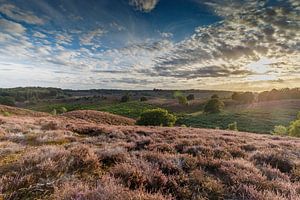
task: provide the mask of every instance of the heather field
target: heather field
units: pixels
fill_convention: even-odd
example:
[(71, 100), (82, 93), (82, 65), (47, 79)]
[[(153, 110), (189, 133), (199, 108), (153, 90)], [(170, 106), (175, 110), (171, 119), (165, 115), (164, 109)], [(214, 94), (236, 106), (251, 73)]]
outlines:
[(295, 200), (300, 199), (300, 139), (289, 137), (284, 137), (231, 131), (176, 127), (171, 128), (132, 126), (130, 119), (93, 111), (82, 111), (53, 116), (41, 113), (1, 106), (0, 123), (0, 199), (65, 199), (136, 200), (159, 200), (180, 199), (202, 200), (206, 199), (249, 200), (279, 200), (284, 199)]

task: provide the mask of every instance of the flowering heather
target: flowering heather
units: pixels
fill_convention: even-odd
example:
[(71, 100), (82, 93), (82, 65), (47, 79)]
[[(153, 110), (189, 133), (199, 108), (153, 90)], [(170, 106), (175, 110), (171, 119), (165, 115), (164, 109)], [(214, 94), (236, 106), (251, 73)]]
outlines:
[(96, 199), (105, 200), (175, 200), (188, 199), (197, 200), (201, 199), (254, 200), (295, 200), (300, 199), (300, 139), (295, 138), (227, 131), (177, 127), (169, 128), (159, 127), (119, 126), (96, 123), (83, 117), (69, 118), (62, 116), (31, 115), (17, 116), (0, 116), (0, 198), (12, 200), (19, 199), (59, 199), (92, 200)]

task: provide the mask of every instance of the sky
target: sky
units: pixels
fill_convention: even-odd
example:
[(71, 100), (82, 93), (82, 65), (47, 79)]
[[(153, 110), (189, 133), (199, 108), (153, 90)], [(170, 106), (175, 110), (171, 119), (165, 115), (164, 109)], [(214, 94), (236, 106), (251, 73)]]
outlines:
[(67, 88), (72, 89), (113, 89), (151, 89), (155, 88), (168, 89), (204, 89), (227, 90), (247, 90), (260, 91), (274, 88), (295, 87), (300, 87), (300, 0), (294, 0), (109, 0), (0, 0), (0, 87), (35, 86)]

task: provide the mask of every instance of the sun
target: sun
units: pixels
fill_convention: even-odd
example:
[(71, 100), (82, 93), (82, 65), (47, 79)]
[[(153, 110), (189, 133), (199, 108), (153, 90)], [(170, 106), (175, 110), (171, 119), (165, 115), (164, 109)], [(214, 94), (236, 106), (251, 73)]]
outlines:
[(247, 65), (248, 70), (252, 71), (253, 72), (258, 74), (262, 74), (261, 75), (266, 73), (271, 69), (269, 65), (273, 63), (274, 63), (274, 61), (268, 58), (264, 57), (262, 58), (261, 58), (257, 61), (251, 63)]

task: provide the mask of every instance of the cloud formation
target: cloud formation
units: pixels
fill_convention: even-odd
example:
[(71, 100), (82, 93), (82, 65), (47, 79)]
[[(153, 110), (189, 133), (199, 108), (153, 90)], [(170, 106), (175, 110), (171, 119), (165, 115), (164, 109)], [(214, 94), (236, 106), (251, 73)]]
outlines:
[(19, 22), (24, 22), (29, 24), (33, 24), (40, 25), (44, 23), (44, 20), (34, 15), (33, 12), (30, 12), (22, 10), (14, 5), (10, 4), (4, 4), (0, 6), (0, 12), (10, 18)]
[(129, 0), (129, 4), (133, 6), (138, 10), (144, 12), (151, 12), (155, 7), (159, 1), (160, 0)]
[[(159, 5), (157, 1), (130, 0), (130, 4), (143, 12), (137, 12), (126, 3), (124, 10), (118, 7), (124, 14), (121, 18), (103, 7), (112, 0), (102, 0), (96, 13), (92, 9), (97, 6), (92, 3), (81, 5), (82, 9), (89, 8), (88, 12), (80, 13), (78, 8), (65, 4), (57, 8), (45, 1), (40, 1), (35, 9), (31, 10), (24, 7), (0, 0), (0, 80), (7, 79), (0, 86), (38, 85), (71, 88), (122, 88), (126, 89), (135, 88), (171, 88), (175, 89), (186, 88), (224, 89), (228, 87), (237, 89), (250, 88), (257, 90), (269, 87), (284, 87), (299, 84), (300, 68), (300, 4), (297, 0), (278, 1), (271, 2), (256, 0), (243, 1), (235, 0), (186, 0), (192, 2), (193, 8), (204, 8), (198, 12), (205, 18), (204, 10), (210, 13), (205, 22), (199, 21), (199, 25), (183, 39), (179, 39), (173, 27), (180, 26), (176, 30), (180, 33), (194, 18), (190, 19), (183, 13), (184, 22), (179, 25), (172, 23), (168, 26), (160, 24), (163, 18), (155, 21), (149, 12)], [(216, 22), (209, 22), (211, 15), (217, 16), (220, 20)], [(43, 17), (44, 13), (54, 13), (55, 17)], [(101, 17), (94, 19), (100, 9)], [(190, 8), (180, 6), (188, 12)], [(33, 12), (40, 9), (44, 12), (40, 13)], [(63, 15), (70, 16), (79, 16), (74, 19)], [(186, 1), (173, 1), (179, 4)], [(251, 86), (252, 83), (260, 86)], [(175, 15), (176, 19), (182, 17)]]

